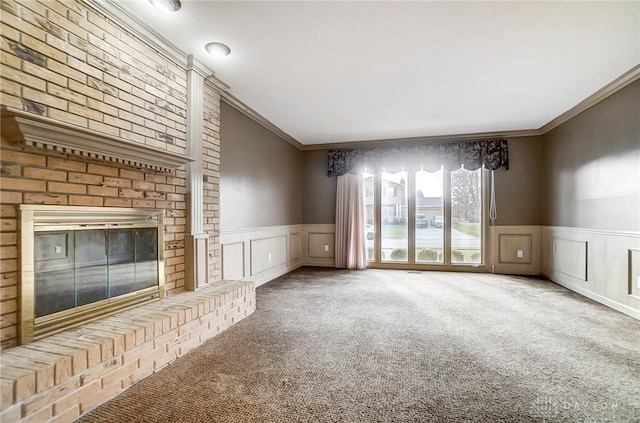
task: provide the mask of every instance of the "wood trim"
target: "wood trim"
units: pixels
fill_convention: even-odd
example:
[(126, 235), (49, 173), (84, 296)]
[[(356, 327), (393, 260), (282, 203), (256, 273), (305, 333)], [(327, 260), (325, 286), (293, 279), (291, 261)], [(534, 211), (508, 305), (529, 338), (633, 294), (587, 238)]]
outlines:
[[(543, 135), (581, 113), (587, 109), (634, 82), (640, 78), (640, 65), (637, 65), (607, 85), (568, 110), (539, 128), (510, 131), (483, 132), (479, 133), (373, 140), (365, 140), (320, 144), (303, 144), (230, 93), (230, 86), (220, 79), (211, 71), (204, 81), (222, 94), (222, 98), (230, 105), (287, 142), (300, 150), (320, 150), (337, 148), (382, 147), (403, 144), (413, 144), (445, 141), (496, 138), (507, 138)], [(86, 4), (111, 18), (122, 27), (139, 35), (142, 40), (158, 51), (184, 68), (188, 66), (186, 53), (115, 0), (83, 0)], [(202, 65), (197, 68), (199, 73), (206, 73), (206, 66)]]
[(402, 145), (415, 145), (439, 142), (451, 142), (469, 140), (480, 140), (502, 138), (509, 138), (542, 135), (537, 129), (528, 129), (527, 130), (486, 132), (478, 133), (461, 134), (434, 136), (430, 136), (402, 138), (375, 140), (365, 140), (335, 143), (303, 145), (302, 150), (346, 149), (351, 148), (371, 148), (388, 147)]
[(400, 144), (411, 145), (437, 142), (475, 140), (498, 138), (511, 138), (543, 135), (629, 85), (640, 78), (640, 64), (633, 68), (615, 80), (559, 116), (537, 129), (532, 129), (486, 132), (432, 136), (370, 140), (363, 140), (333, 143), (315, 144), (302, 144), (279, 128), (228, 92), (223, 94), (224, 99), (227, 103), (279, 136), (302, 151), (350, 148), (370, 148), (396, 146)]
[[(627, 86), (640, 79), (640, 65), (637, 65), (607, 85), (559, 116), (537, 129), (532, 129), (486, 132), (432, 136), (370, 140), (362, 140), (332, 143), (314, 144), (302, 144), (285, 133), (268, 121), (275, 129), (265, 126), (270, 130), (301, 150), (319, 150), (349, 148), (370, 148), (396, 146), (400, 144), (411, 145), (437, 142), (475, 140), (498, 138), (510, 138), (532, 136), (541, 136), (569, 120)], [(229, 103), (251, 118), (257, 121), (253, 114), (262, 117), (242, 102), (242, 109), (230, 102)]]
[(236, 97), (228, 91), (221, 92), (221, 94), (223, 101), (259, 124), (298, 149), (303, 151), (306, 147), (297, 140), (282, 130)]
[[(529, 233), (497, 233), (497, 247), (498, 251), (497, 258), (497, 264), (506, 264), (529, 265), (533, 265), (533, 258), (534, 254), (533, 249), (533, 234)], [(503, 251), (502, 242), (503, 238), (507, 238), (509, 237), (520, 237), (527, 238), (528, 242), (528, 248), (530, 257), (529, 260), (513, 261), (504, 261), (501, 259)]]
[[(298, 232), (290, 232), (288, 242), (289, 251), (289, 255), (288, 260), (291, 262), (298, 261), (302, 259), (302, 231)], [(294, 250), (292, 249), (294, 236), (298, 239), (298, 248), (296, 252), (297, 256), (293, 256)]]
[(220, 94), (223, 95), (230, 90), (230, 86), (213, 74), (209, 74), (205, 79), (205, 85), (209, 86)]
[[(321, 232), (309, 231), (307, 234), (307, 253), (308, 251), (307, 257), (311, 259), (331, 259), (335, 260), (335, 251), (331, 251), (331, 247), (335, 247), (335, 231), (331, 232)], [(330, 255), (311, 255), (310, 250), (311, 252), (311, 247), (312, 235), (330, 235), (333, 239), (332, 246), (330, 243), (329, 251)]]
[(187, 54), (181, 49), (142, 20), (117, 1), (113, 0), (83, 0), (85, 4), (98, 11), (104, 15), (112, 19), (114, 23), (129, 31), (134, 33), (141, 37), (141, 40), (157, 51), (183, 68), (186, 64)]
[(194, 160), (194, 158), (174, 153), (106, 134), (15, 109), (3, 107), (1, 133), (8, 141), (15, 143), (23, 143), (27, 145), (76, 154), (154, 170), (167, 171), (174, 169)]
[(278, 225), (268, 226), (252, 227), (238, 228), (225, 230), (221, 230), (220, 233), (221, 236), (231, 236), (253, 232), (253, 233), (262, 232), (274, 233), (278, 231), (286, 231), (290, 228), (294, 228), (302, 230), (303, 226), (308, 226), (301, 224), (293, 224), (289, 225)]
[(208, 78), (208, 77), (212, 76), (212, 72), (201, 62), (192, 54), (189, 54), (186, 59), (186, 71), (188, 72), (192, 71), (200, 76), (204, 79)]
[[(203, 102), (204, 76), (191, 66), (187, 72), (187, 85), (186, 89), (187, 99), (186, 120), (187, 150), (188, 154), (194, 157), (194, 161), (188, 164), (186, 168), (187, 172), (187, 191), (189, 194), (190, 211), (189, 209), (190, 225), (190, 234), (195, 235), (204, 234), (204, 221), (203, 217), (204, 203), (203, 162), (202, 152), (204, 120), (203, 113)], [(194, 64), (192, 55), (190, 55), (188, 60), (190, 65)]]
[(539, 130), (541, 134), (545, 134), (571, 119), (589, 108), (631, 84), (640, 78), (640, 65), (637, 65), (619, 77), (573, 107), (541, 127)]
[(581, 295), (634, 318), (640, 320), (640, 310), (635, 309), (627, 305), (590, 290), (577, 284), (557, 277), (551, 272), (547, 272), (542, 270), (541, 275), (555, 283), (564, 287)]
[(551, 225), (541, 225), (541, 228), (546, 228), (558, 231), (563, 231), (571, 233), (587, 233), (592, 234), (612, 236), (635, 237), (640, 237), (640, 231), (636, 232), (632, 231), (617, 231), (613, 230), (597, 229), (578, 227), (555, 226)]

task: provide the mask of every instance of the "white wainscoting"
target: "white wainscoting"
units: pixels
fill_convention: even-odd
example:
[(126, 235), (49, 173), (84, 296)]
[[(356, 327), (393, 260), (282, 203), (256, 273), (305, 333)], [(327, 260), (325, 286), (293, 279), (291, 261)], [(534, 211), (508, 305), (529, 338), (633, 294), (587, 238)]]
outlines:
[(587, 282), (587, 273), (588, 241), (580, 241), (553, 236), (551, 240), (551, 267), (554, 272), (561, 273), (571, 277), (577, 282)]
[(335, 267), (335, 224), (305, 224), (303, 227), (303, 235), (302, 240), (304, 261), (304, 265), (312, 266)]
[(258, 286), (299, 267), (303, 266), (303, 250), (302, 252), (303, 225), (287, 225), (222, 231), (221, 234), (223, 273), (223, 279), (230, 280), (242, 280), (253, 281)]
[[(505, 274), (539, 275), (541, 271), (541, 258), (540, 254), (541, 236), (541, 227), (537, 225), (533, 226), (490, 226), (489, 253), (491, 268), (491, 272)], [(520, 257), (518, 251), (522, 252)]]
[(334, 246), (335, 224), (311, 224), (309, 225), (293, 225), (275, 226), (221, 231), (222, 259), (223, 280), (242, 280), (253, 281), (258, 286), (286, 273), (304, 265), (331, 267), (335, 267)]
[[(490, 230), (489, 257), (494, 273), (533, 275), (541, 275), (571, 290), (640, 320), (640, 233), (603, 231), (575, 228), (536, 226), (491, 226)], [(335, 267), (335, 224), (307, 224), (244, 229), (221, 232), (224, 279), (253, 281), (258, 286), (301, 266)], [(518, 250), (522, 251), (522, 257), (518, 257)]]
[(585, 296), (631, 316), (640, 319), (640, 298), (637, 294), (639, 288), (634, 284), (640, 284), (636, 279), (640, 272), (634, 251), (640, 250), (640, 233), (602, 231), (589, 229), (545, 226), (541, 228), (542, 240), (542, 274), (553, 281)]

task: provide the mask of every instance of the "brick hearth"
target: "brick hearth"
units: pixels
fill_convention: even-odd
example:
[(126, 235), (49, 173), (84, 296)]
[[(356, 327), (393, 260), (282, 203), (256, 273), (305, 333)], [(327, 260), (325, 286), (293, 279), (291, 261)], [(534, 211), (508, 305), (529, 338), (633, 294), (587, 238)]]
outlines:
[(26, 345), (8, 349), (1, 353), (0, 406), (0, 421), (37, 421), (70, 422), (125, 390), (135, 383), (152, 374), (255, 311), (255, 287), (250, 282), (228, 282), (222, 281), (198, 291), (184, 293), (135, 308), (43, 339)]

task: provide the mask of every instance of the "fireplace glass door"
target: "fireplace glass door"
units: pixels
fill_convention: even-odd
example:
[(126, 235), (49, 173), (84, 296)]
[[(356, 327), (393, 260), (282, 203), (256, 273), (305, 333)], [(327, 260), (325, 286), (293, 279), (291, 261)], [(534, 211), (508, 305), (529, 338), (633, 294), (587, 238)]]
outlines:
[(89, 229), (44, 232), (36, 232), (34, 236), (35, 276), (34, 286), (35, 316), (37, 318), (91, 304), (103, 302), (123, 295), (158, 286), (159, 257), (158, 252), (158, 231), (156, 227), (148, 228)]

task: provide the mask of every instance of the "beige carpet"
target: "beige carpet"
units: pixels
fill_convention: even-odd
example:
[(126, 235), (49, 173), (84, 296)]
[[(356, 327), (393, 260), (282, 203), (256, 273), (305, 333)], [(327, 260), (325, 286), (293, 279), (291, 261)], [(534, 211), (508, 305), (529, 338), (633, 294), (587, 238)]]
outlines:
[(640, 322), (582, 297), (548, 281), (532, 278), (437, 272), (416, 273), (384, 270), (344, 271), (304, 267), (258, 288), (256, 313), (81, 419), (86, 422), (541, 422), (640, 422)]

